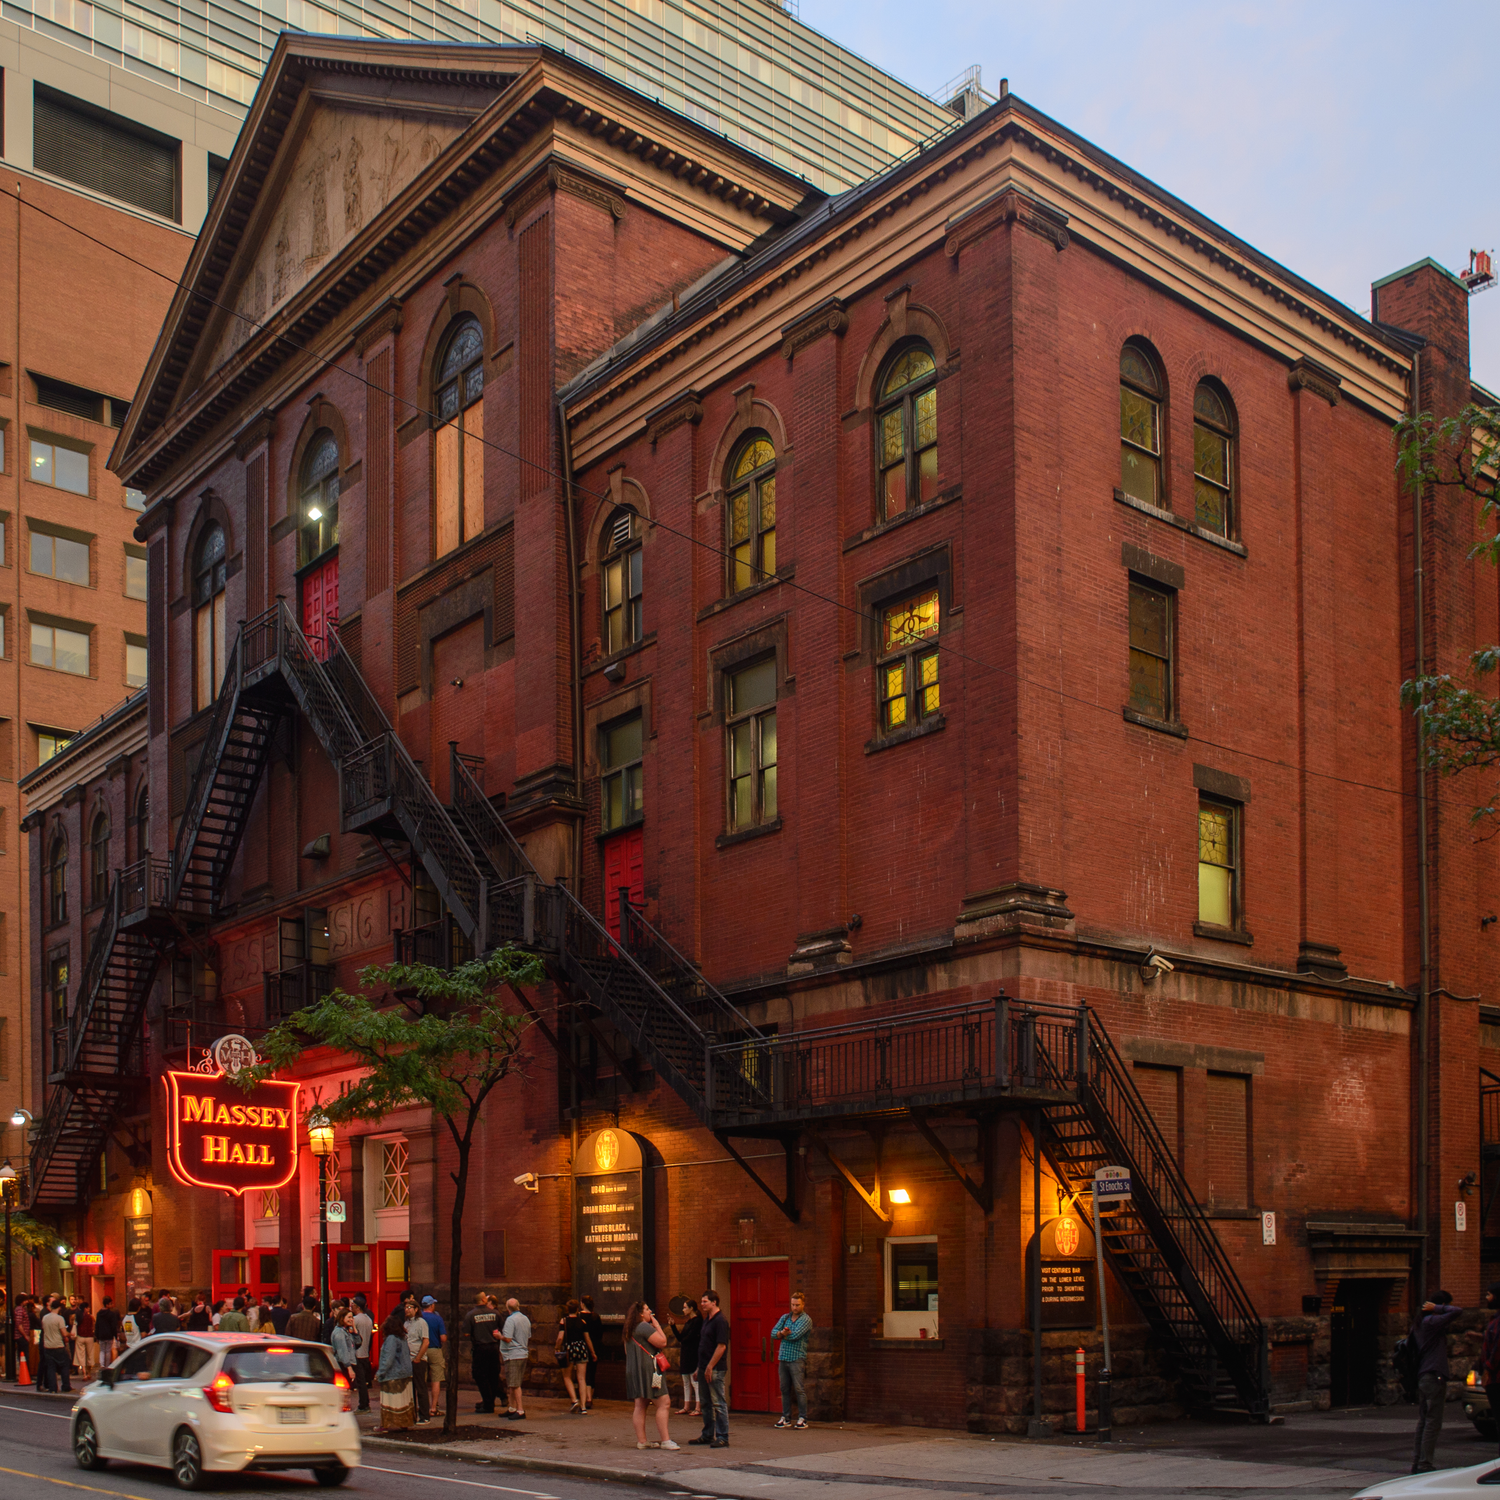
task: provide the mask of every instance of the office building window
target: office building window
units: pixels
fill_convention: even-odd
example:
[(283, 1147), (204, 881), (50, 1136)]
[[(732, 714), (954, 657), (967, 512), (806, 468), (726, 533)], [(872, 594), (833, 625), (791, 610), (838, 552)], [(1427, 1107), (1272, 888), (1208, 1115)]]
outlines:
[(90, 548), (88, 543), (32, 529), (30, 536), (30, 571), (35, 574), (53, 577), (60, 581), (88, 587), (90, 580)]
[(46, 763), (70, 743), (73, 736), (71, 732), (42, 729), (37, 729), (38, 765)]
[(134, 544), (125, 544), (125, 595), (130, 598), (145, 601), (148, 591), (147, 578), (147, 557), (145, 548)]
[(89, 495), (89, 453), (51, 441), (33, 437), (30, 441), (30, 460), (29, 477), (33, 482), (83, 495)]
[(126, 486), (124, 493), (124, 502), (127, 508), (137, 511), (144, 511), (146, 507), (146, 496), (144, 491)]
[(125, 640), (125, 678), (127, 686), (134, 688), (145, 686), (148, 680), (148, 652), (145, 638), (126, 635)]
[(90, 675), (90, 635), (84, 631), (42, 624), (31, 621), (30, 661), (34, 665), (85, 677)]
[[(34, 85), (33, 154), (36, 169), (166, 218), (179, 219), (178, 182), (180, 143), (121, 117), (43, 88)], [(162, 67), (160, 47), (147, 46), (143, 27), (127, 17), (125, 50)], [(144, 11), (140, 15), (152, 27), (174, 24), (148, 19)], [(160, 36), (156, 41), (176, 48), (177, 42)], [(131, 34), (138, 34), (138, 50), (131, 46)], [(137, 8), (126, 3), (126, 12)], [(173, 62), (168, 71), (177, 71)]]

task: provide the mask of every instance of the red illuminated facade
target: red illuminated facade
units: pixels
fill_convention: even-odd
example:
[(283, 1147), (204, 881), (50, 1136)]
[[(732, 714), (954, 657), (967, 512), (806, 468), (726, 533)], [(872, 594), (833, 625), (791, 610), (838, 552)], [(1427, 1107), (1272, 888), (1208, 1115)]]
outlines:
[[(1383, 1349), (1422, 1283), (1475, 1299), (1488, 1243), (1477, 1197), (1458, 1230), (1452, 1184), (1481, 1165), (1480, 1083), (1495, 970), (1477, 902), (1495, 855), (1468, 837), (1459, 787), (1431, 788), (1427, 860), (1417, 860), (1414, 747), (1398, 694), (1414, 663), (1413, 511), (1392, 474), (1391, 427), (1413, 403), (1448, 413), (1470, 398), (1464, 284), (1426, 261), (1377, 285), (1373, 323), (1336, 302), (1012, 96), (861, 189), (834, 199), (553, 53), (283, 37), (121, 437), (115, 467), (149, 495), (151, 851), (174, 850), (141, 909), (174, 912), (194, 941), (165, 937), (141, 1015), (153, 1056), (182, 1061), (223, 1033), (261, 1028), (392, 954), (450, 963), (503, 939), (535, 947), (550, 977), (527, 996), (529, 1074), (487, 1109), (464, 1245), (465, 1283), (516, 1291), (545, 1332), (576, 1271), (577, 1144), (606, 1127), (641, 1142), (644, 1288), (656, 1300), (718, 1284), (735, 1323), (735, 1402), (764, 1409), (776, 1386), (754, 1331), (799, 1286), (818, 1325), (811, 1370), (818, 1411), (994, 1430), (1024, 1428), (1030, 1400), (1029, 1245), (1059, 1288), (1093, 1252), (1084, 1189), (1095, 1165), (1130, 1157), (1140, 1256), (1114, 1262), (1110, 1314), (1132, 1372), (1115, 1390), (1122, 1422), (1209, 1400), (1180, 1308), (1150, 1301), (1151, 1255), (1217, 1287), (1206, 1339), (1258, 1407), (1381, 1397), (1389, 1368), (1349, 1358), (1356, 1339)], [(443, 1125), (420, 1109), (339, 1134), (338, 1284), (437, 1287), (447, 1264), (449, 1149)], [(171, 1183), (160, 1094), (147, 1129), (157, 1216), (197, 1280), (309, 1281), (317, 1191), (304, 1158), (283, 1187), (227, 1196)], [(1494, 584), (1466, 561), (1473, 518), (1426, 503), (1424, 661), (1451, 665), (1500, 632)], [(332, 163), (374, 159), (360, 93), (378, 93), (402, 168), (378, 186)], [(310, 1051), (289, 1075), (307, 1108), (337, 1092), (348, 1062)], [(1430, 1122), (1416, 1122), (1418, 1027), (1426, 1018)], [(1047, 1370), (1048, 1404), (1071, 1402), (1071, 1359)], [(1045, 1336), (1063, 1350), (1097, 1337), (1064, 1321)]]

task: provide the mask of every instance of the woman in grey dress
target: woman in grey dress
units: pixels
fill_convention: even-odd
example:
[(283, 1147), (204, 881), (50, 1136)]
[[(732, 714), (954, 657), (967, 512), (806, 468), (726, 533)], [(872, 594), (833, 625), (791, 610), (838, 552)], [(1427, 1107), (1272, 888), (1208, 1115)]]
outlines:
[[(679, 1446), (669, 1436), (670, 1397), (664, 1377), (656, 1369), (656, 1354), (667, 1346), (667, 1338), (653, 1310), (644, 1301), (632, 1304), (625, 1321), (623, 1333), (626, 1363), (626, 1395), (633, 1403), (633, 1420), (637, 1449), (652, 1447), (675, 1450)], [(648, 1407), (654, 1407), (658, 1439), (648, 1445), (646, 1437), (646, 1419)]]

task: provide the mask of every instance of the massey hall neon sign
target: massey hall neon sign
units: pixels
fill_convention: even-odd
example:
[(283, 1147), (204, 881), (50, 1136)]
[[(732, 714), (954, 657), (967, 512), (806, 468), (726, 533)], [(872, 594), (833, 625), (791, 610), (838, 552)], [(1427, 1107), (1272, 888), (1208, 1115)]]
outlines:
[(286, 1185), (297, 1171), (298, 1143), (297, 1081), (265, 1080), (247, 1092), (223, 1072), (171, 1071), (163, 1078), (167, 1094), (168, 1160), (173, 1177), (187, 1185), (209, 1187), (241, 1195), (248, 1191), (276, 1189)]

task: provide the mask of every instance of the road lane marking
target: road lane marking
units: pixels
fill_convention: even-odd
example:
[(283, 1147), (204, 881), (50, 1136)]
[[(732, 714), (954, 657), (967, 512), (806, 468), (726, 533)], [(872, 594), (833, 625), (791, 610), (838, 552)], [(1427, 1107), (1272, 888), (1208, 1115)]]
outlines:
[(21, 1412), (47, 1417), (57, 1420), (71, 1420), (71, 1413), (60, 1413), (28, 1407), (24, 1408), (6, 1405), (0, 1405), (0, 1410), (5, 1410)]
[(408, 1477), (420, 1478), (434, 1481), (528, 1496), (535, 1500), (560, 1500), (560, 1498), (545, 1492), (541, 1492), (432, 1474), (426, 1474), (419, 1471), (403, 1470), (361, 1463), (360, 1468)]
[(152, 1497), (139, 1496), (131, 1492), (103, 1488), (71, 1481), (67, 1481), (40, 1474), (8, 1468), (0, 1467), (0, 1473), (32, 1478), (51, 1484), (91, 1492), (121, 1497), (121, 1500), (152, 1500)]

